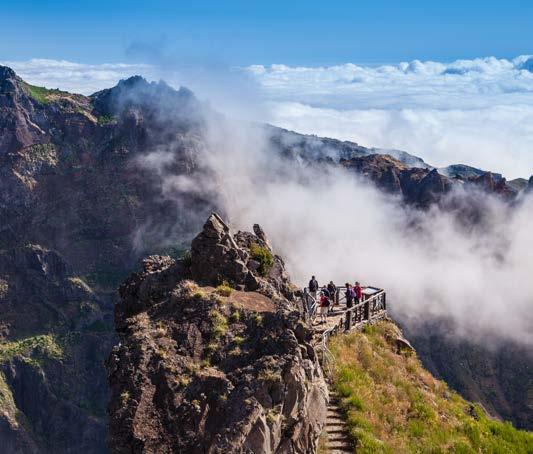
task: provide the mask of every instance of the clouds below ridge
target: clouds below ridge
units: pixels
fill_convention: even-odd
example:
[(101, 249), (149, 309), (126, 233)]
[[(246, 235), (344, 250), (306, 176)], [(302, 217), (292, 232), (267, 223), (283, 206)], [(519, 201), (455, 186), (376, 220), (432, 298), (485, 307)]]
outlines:
[(271, 123), (301, 132), (352, 140), (367, 146), (402, 149), (418, 155), (434, 165), (443, 166), (453, 163), (464, 163), (506, 174), (507, 177), (529, 176), (533, 171), (533, 65), (533, 57), (523, 56), (510, 60), (491, 58), (455, 61), (449, 64), (419, 61), (374, 67), (347, 64), (338, 66), (310, 68), (275, 65), (268, 67), (257, 65), (248, 67), (247, 71), (255, 78), (268, 105)]

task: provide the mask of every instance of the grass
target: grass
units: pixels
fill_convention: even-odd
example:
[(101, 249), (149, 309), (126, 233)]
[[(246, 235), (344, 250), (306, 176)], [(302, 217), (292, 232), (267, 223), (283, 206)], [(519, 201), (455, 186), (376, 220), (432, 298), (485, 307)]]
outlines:
[(63, 92), (57, 89), (48, 89), (44, 87), (36, 86), (23, 82), (23, 86), (26, 91), (28, 95), (38, 102), (42, 104), (48, 104), (50, 101), (49, 97), (53, 94), (58, 94)]
[(102, 115), (97, 118), (97, 121), (100, 126), (102, 126), (114, 123), (117, 121), (116, 117), (107, 115)]
[(52, 335), (48, 334), (29, 337), (15, 341), (0, 343), (0, 361), (8, 360), (16, 356), (20, 356), (34, 359), (38, 361), (44, 358), (59, 360), (63, 358), (63, 350), (57, 341), (57, 338)]
[(356, 445), (358, 453), (529, 453), (533, 452), (533, 434), (515, 429), (510, 423), (496, 421), (487, 416), (481, 408), (466, 401), (457, 394), (449, 390), (445, 383), (436, 379), (424, 369), (415, 354), (397, 354), (393, 342), (397, 329), (391, 322), (381, 322), (360, 333), (338, 336), (331, 340), (330, 348), (336, 359), (333, 382), (341, 398), (341, 405), (346, 412), (350, 434)]
[(261, 275), (264, 276), (268, 275), (269, 272), (272, 267), (274, 262), (272, 253), (265, 247), (260, 246), (256, 243), (253, 243), (250, 248), (252, 258), (258, 262), (259, 266), (258, 270)]
[(215, 292), (216, 293), (221, 296), (228, 297), (230, 296), (233, 290), (225, 280), (224, 282), (216, 287)]
[(214, 337), (219, 337), (223, 336), (227, 333), (228, 329), (228, 322), (225, 316), (216, 310), (211, 310), (210, 314), (212, 323), (212, 333)]

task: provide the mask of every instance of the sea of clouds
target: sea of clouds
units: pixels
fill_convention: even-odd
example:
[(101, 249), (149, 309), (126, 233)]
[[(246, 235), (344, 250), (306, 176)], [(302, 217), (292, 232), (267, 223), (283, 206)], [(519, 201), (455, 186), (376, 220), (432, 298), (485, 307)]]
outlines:
[[(366, 146), (402, 149), (423, 158), (433, 165), (441, 167), (454, 163), (462, 163), (504, 174), (507, 178), (529, 177), (533, 172), (533, 56), (521, 56), (510, 60), (491, 57), (445, 63), (418, 60), (391, 65), (368, 66), (349, 63), (326, 67), (295, 67), (284, 65), (254, 65), (207, 77), (206, 71), (192, 71), (176, 66), (170, 69), (144, 64), (83, 64), (57, 60), (35, 59), (27, 61), (4, 61), (0, 63), (10, 66), (23, 78), (34, 84), (88, 94), (114, 85), (122, 78), (140, 74), (151, 80), (163, 78), (173, 86), (188, 85), (203, 99), (209, 98), (216, 108), (260, 121), (264, 121), (300, 132), (354, 141)], [(229, 104), (239, 98), (238, 108)]]
[(527, 177), (533, 173), (533, 56), (521, 56), (511, 60), (491, 57), (445, 63), (415, 61), (393, 65), (369, 66), (350, 64), (327, 67), (294, 67), (283, 65), (251, 66), (246, 69), (260, 86), (271, 123), (301, 132), (351, 140), (367, 146), (402, 149), (419, 156), (438, 167), (456, 163), (464, 163), (485, 169), (504, 173), (508, 178)]

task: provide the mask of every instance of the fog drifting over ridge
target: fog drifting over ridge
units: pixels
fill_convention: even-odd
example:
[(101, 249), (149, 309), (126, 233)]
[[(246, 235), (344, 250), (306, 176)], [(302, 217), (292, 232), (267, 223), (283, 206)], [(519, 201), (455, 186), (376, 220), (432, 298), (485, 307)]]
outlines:
[(514, 209), (496, 197), (480, 192), (468, 193), (460, 189), (449, 195), (467, 206), (475, 198), (483, 212), (484, 222), (478, 225), (465, 225), (458, 220), (457, 214), (435, 207), (426, 212), (404, 206), (398, 198), (382, 192), (366, 180), (338, 168), (306, 167), (294, 162), (289, 164), (272, 150), (264, 129), (216, 117), (210, 124), (205, 138), (207, 145), (198, 149), (203, 170), (191, 177), (164, 172), (172, 167), (172, 156), (160, 150), (143, 158), (153, 167), (156, 162), (169, 198), (185, 189), (215, 200), (224, 211), (234, 229), (249, 230), (253, 223), (259, 223), (270, 238), (275, 251), (284, 257), (291, 277), (298, 285), (305, 286), (311, 274), (315, 274), (321, 284), (333, 279), (338, 285), (359, 280), (364, 284), (380, 286), (387, 290), (392, 313), (402, 323), (414, 323), (439, 317), (453, 320), (457, 334), (482, 342), (488, 335), (496, 343), (498, 338), (509, 339), (527, 345), (533, 345), (531, 306), (533, 299), (533, 282), (530, 278), (533, 262), (531, 251), (533, 243), (533, 196), (523, 197)]

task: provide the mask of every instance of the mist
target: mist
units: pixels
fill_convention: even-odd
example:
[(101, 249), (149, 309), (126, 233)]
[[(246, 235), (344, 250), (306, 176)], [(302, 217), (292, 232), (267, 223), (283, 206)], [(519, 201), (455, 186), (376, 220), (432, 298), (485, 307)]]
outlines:
[(513, 207), (496, 197), (459, 188), (447, 197), (467, 207), (474, 199), (483, 212), (483, 220), (474, 226), (463, 221), (459, 212), (435, 207), (424, 211), (405, 206), (399, 198), (383, 193), (366, 180), (336, 167), (306, 165), (282, 158), (270, 145), (267, 129), (214, 115), (208, 123), (205, 136), (206, 146), (199, 150), (203, 171), (191, 177), (167, 176), (174, 186), (214, 198), (234, 228), (249, 230), (253, 223), (259, 223), (267, 233), (276, 252), (284, 258), (292, 279), (303, 287), (313, 273), (322, 284), (331, 279), (339, 285), (357, 280), (364, 284), (383, 288), (387, 291), (390, 311), (402, 323), (415, 324), (440, 317), (452, 320), (457, 335), (481, 342), (489, 335), (493, 341), (498, 337), (528, 345), (533, 343), (531, 304), (533, 299), (533, 252), (533, 197), (524, 196)]

